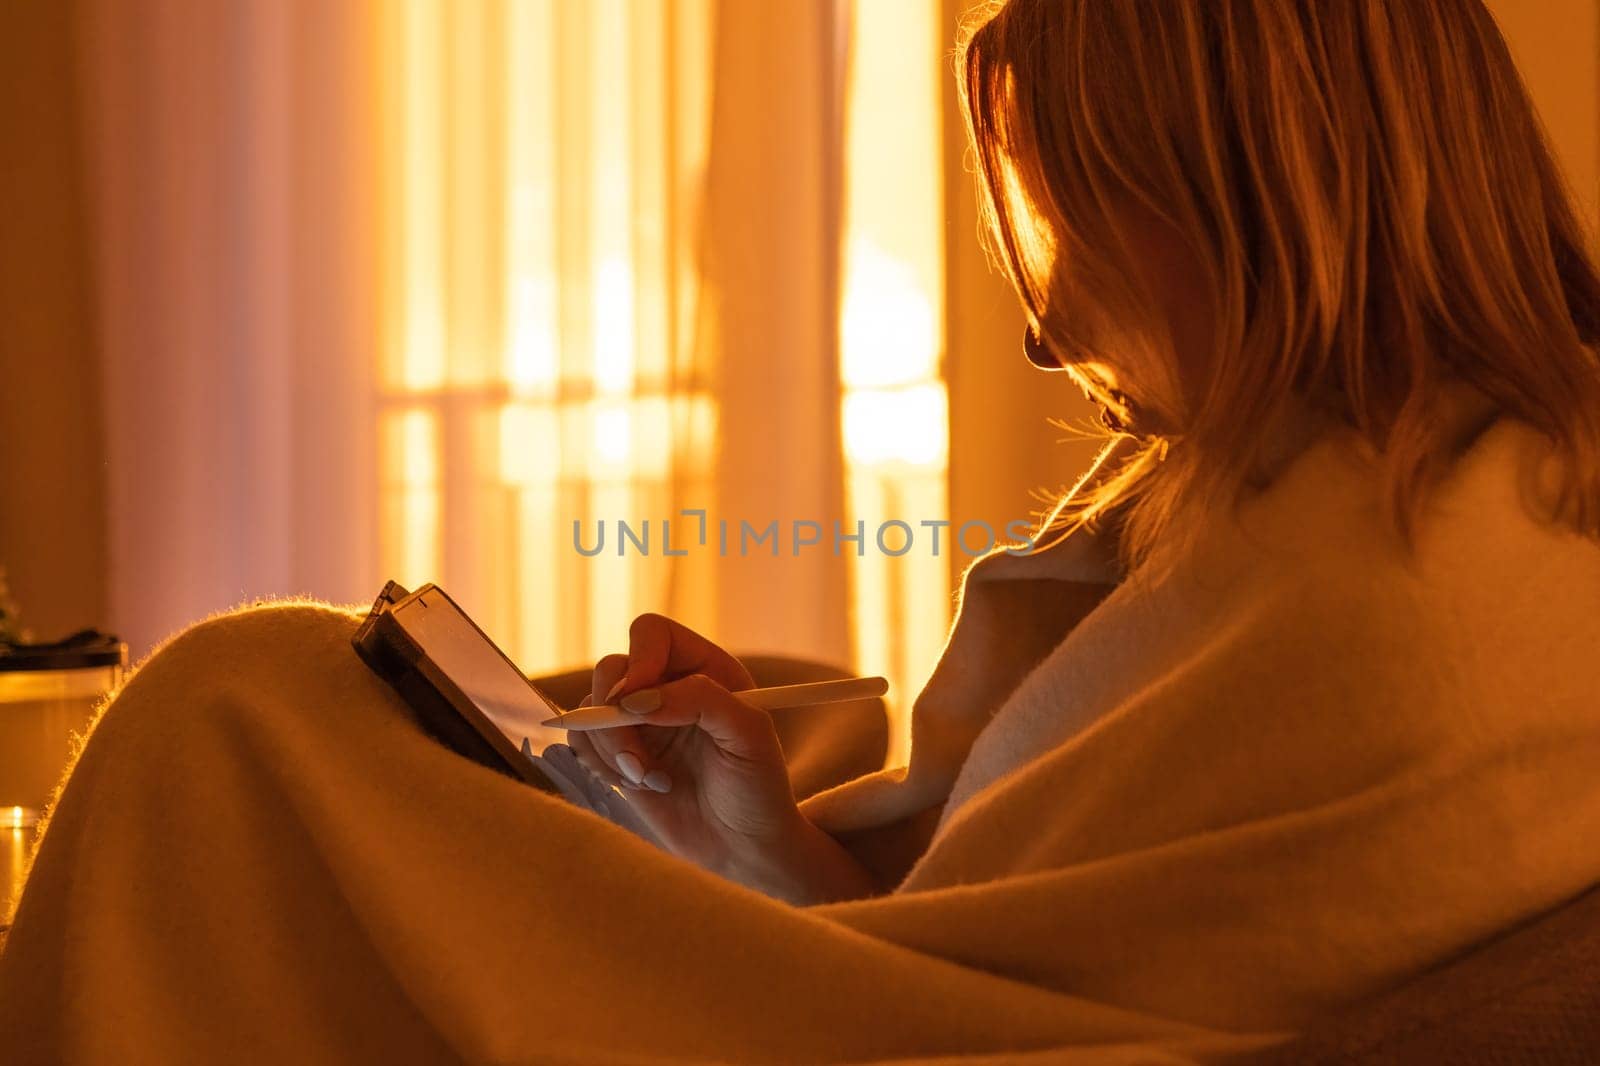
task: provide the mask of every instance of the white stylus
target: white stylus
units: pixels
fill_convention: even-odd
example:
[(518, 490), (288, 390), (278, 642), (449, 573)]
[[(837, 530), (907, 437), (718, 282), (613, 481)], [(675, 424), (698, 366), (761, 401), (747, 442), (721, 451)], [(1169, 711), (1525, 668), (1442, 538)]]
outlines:
[[(750, 689), (731, 693), (736, 697), (759, 708), (772, 710), (880, 697), (888, 690), (888, 682), (881, 675)], [(642, 717), (615, 705), (581, 707), (540, 722), (541, 726), (576, 731), (584, 731), (639, 724)]]

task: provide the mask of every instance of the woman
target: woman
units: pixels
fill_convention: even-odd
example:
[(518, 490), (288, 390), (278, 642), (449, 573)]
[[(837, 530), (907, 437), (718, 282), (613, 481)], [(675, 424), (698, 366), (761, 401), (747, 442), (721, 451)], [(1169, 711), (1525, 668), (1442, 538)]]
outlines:
[(195, 626), (147, 662), (101, 718), (58, 804), (0, 965), (3, 1035), (36, 1059), (691, 1061), (1191, 1061), (1262, 1048), (1571, 898), (1600, 881), (1600, 723), (1600, 545), (1600, 281), (1504, 45), (1480, 1), (1013, 0), (978, 17), (965, 39), (962, 85), (996, 252), (1029, 316), (1028, 357), (1067, 370), (1121, 429), (1049, 524), (1060, 536), (1036, 554), (987, 556), (967, 572), (957, 625), (914, 711), (911, 763), (795, 803), (771, 721), (736, 695), (752, 681), (735, 658), (672, 621), (646, 615), (595, 672), (592, 700), (623, 699), (639, 726), (571, 738), (579, 758), (619, 787), (671, 855), (600, 819), (466, 763), (426, 740), (348, 648), (353, 614), (294, 604), (245, 612)]

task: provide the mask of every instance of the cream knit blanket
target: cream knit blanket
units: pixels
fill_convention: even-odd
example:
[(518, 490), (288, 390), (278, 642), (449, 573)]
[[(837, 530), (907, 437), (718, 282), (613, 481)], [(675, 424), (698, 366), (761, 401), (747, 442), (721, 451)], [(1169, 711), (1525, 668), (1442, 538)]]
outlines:
[(461, 760), (424, 738), (399, 702), (350, 652), (355, 613), (305, 605), (249, 610), (193, 627), (142, 666), (100, 722), (56, 810), (0, 963), (0, 1057), (9, 1062), (446, 1062), (1203, 1062), (1281, 1038), (1320, 1013), (1379, 991), (1600, 880), (1600, 546), (1535, 519), (1518, 494), (1517, 468), (1538, 438), (1504, 419), (1475, 438), (1424, 516), (1417, 559), (1407, 563), (1382, 517), (1374, 459), (1343, 434), (1322, 438), (1164, 580), (1115, 585), (1104, 546), (1079, 536), (1034, 557), (989, 556), (970, 571), (946, 654), (916, 703), (911, 768), (862, 778), (807, 801), (805, 810), (881, 871), (894, 890), (867, 900), (798, 909), (683, 864), (603, 820)]

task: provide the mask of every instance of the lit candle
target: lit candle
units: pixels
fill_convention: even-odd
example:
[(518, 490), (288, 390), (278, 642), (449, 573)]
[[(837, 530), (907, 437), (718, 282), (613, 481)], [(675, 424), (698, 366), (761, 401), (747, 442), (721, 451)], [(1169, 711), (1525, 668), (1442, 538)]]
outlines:
[[(4, 838), (0, 842), (0, 871), (4, 876), (0, 878), (0, 888), (4, 888), (4, 895), (0, 902), (0, 922), (11, 912), (20, 898), (25, 879), (28, 855), (28, 832), (18, 824), (0, 831)], [(5, 813), (14, 822), (20, 821), (23, 808), (13, 808)]]

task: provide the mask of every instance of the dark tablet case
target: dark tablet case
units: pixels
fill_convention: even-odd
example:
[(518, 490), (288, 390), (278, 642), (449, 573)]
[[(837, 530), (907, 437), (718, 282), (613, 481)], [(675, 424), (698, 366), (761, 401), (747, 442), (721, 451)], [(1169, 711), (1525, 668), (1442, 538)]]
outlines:
[(396, 582), (388, 581), (351, 641), (358, 655), (379, 676), (389, 683), (414, 711), (422, 727), (440, 743), (465, 758), (506, 775), (558, 794), (559, 790), (529, 761), (521, 758), (512, 761), (480, 733), (467, 716), (477, 711), (457, 708), (454, 701), (467, 699), (452, 686), (446, 692), (424, 672), (425, 656), (390, 614), (392, 608), (411, 594)]

